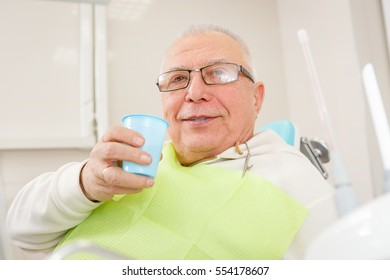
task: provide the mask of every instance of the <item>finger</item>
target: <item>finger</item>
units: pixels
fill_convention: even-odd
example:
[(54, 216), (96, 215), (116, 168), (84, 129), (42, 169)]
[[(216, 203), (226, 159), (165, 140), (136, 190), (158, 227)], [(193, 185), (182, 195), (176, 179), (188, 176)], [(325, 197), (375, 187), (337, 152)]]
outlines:
[(86, 197), (92, 201), (101, 201), (101, 202), (109, 200), (115, 195), (122, 194), (132, 194), (140, 192), (145, 188), (152, 187), (155, 181), (151, 178), (133, 174), (122, 171), (120, 167), (110, 166), (100, 170), (100, 172), (97, 171), (97, 165), (91, 167), (88, 161), (82, 170), (80, 181), (80, 185)]
[(103, 190), (107, 197), (112, 197), (116, 195), (131, 194), (135, 194), (140, 192), (145, 188), (137, 188), (139, 189), (133, 188), (127, 188), (119, 186), (106, 186)]
[(111, 166), (104, 169), (103, 172), (104, 181), (111, 186), (122, 187), (126, 189), (132, 190), (137, 189), (142, 189), (146, 187), (150, 187), (154, 185), (154, 179), (146, 176), (143, 176), (124, 171), (118, 167)]
[(102, 140), (104, 142), (118, 142), (128, 144), (137, 147), (139, 147), (143, 145), (145, 141), (142, 135), (139, 133), (133, 130), (124, 127), (118, 126), (114, 126), (107, 130), (105, 134), (103, 135)]
[(148, 165), (152, 162), (152, 157), (146, 152), (139, 149), (126, 144), (113, 142), (107, 143), (102, 143), (95, 149), (93, 151), (91, 156), (104, 162), (113, 164), (111, 162), (125, 161), (137, 163), (137, 164)]

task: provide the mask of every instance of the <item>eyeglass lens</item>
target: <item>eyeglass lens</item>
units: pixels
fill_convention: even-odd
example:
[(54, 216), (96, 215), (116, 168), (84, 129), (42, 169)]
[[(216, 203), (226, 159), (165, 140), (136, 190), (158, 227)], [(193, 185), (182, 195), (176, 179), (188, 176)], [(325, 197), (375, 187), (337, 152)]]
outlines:
[(160, 91), (170, 91), (175, 90), (182, 89), (188, 86), (190, 79), (190, 73), (196, 71), (201, 71), (202, 77), (205, 83), (210, 85), (215, 84), (224, 84), (232, 82), (237, 80), (238, 78), (239, 69), (238, 65), (230, 63), (219, 63), (217, 64), (210, 65), (197, 70), (177, 70), (171, 71), (161, 74), (158, 78), (157, 84), (158, 84)]

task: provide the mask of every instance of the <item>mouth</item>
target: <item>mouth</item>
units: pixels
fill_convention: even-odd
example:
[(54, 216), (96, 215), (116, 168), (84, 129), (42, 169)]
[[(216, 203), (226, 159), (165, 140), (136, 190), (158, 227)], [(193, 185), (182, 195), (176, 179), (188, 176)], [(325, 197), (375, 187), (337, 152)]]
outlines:
[(194, 125), (201, 125), (206, 124), (213, 120), (217, 118), (218, 117), (208, 116), (191, 116), (187, 118), (182, 119), (184, 120), (183, 121), (189, 124)]

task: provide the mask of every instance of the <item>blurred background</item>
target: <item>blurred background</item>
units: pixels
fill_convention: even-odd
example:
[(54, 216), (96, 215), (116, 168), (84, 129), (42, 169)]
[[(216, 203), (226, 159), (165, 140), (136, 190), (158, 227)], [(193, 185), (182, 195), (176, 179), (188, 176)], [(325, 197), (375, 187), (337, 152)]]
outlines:
[[(297, 33), (301, 28), (307, 31), (310, 47), (339, 151), (354, 189), (361, 203), (368, 202), (383, 193), (383, 166), (362, 79), (363, 66), (370, 62), (375, 70), (385, 109), (390, 116), (390, 75), (389, 58), (390, 0), (239, 0), (163, 0), (87, 0), (83, 1), (37, 0), (0, 0), (0, 155), (0, 183), (5, 209), (9, 207), (14, 197), (23, 185), (43, 172), (54, 171), (64, 163), (83, 160), (88, 157), (90, 149), (109, 126), (119, 124), (124, 115), (132, 113), (147, 113), (161, 116), (160, 94), (155, 84), (163, 54), (174, 37), (183, 29), (192, 23), (214, 23), (230, 29), (245, 40), (251, 49), (258, 80), (264, 81), (266, 92), (263, 108), (257, 121), (257, 129), (276, 120), (287, 119), (295, 123), (301, 136), (320, 137), (326, 141), (329, 136), (321, 120), (304, 54)], [(16, 258), (35, 258), (14, 249)], [(332, 172), (328, 180), (332, 181)]]

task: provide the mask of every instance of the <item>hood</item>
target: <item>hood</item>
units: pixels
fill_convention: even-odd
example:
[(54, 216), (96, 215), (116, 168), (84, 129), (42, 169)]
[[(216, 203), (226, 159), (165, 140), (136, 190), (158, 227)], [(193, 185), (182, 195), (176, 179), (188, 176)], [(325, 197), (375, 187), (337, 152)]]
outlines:
[(249, 149), (252, 156), (262, 155), (281, 152), (285, 153), (289, 153), (297, 155), (301, 155), (300, 154), (299, 150), (294, 147), (287, 144), (277, 133), (272, 130), (265, 130), (257, 133), (249, 140), (247, 142), (246, 146), (245, 143), (239, 145), (238, 149), (234, 146), (228, 149), (222, 153), (218, 155), (212, 159), (207, 160), (197, 163), (208, 164), (213, 163), (218, 161), (245, 158), (248, 152), (247, 146), (248, 144)]

